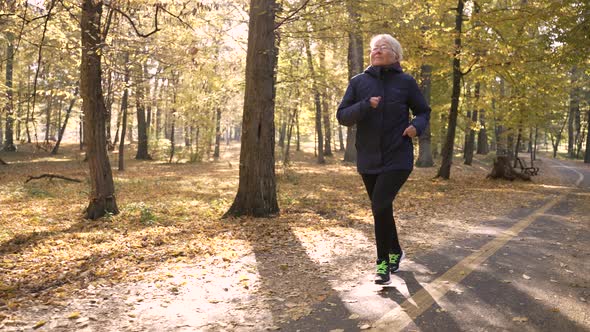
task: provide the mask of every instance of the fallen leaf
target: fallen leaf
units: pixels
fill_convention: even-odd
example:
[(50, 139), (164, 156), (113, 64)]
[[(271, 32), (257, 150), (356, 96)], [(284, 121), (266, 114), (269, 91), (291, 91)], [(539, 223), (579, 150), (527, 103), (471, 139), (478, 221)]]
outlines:
[(516, 322), (523, 323), (528, 321), (528, 318), (526, 317), (513, 317), (513, 319), (512, 320)]
[(42, 321), (38, 321), (33, 327), (33, 329), (37, 329), (43, 326), (47, 323), (45, 320), (40, 320)]
[(68, 315), (68, 319), (76, 319), (80, 317), (80, 312), (76, 312), (78, 311), (74, 312), (73, 312)]
[(525, 274), (523, 274), (522, 277), (527, 280), (530, 280), (531, 278), (531, 277)]
[(353, 320), (355, 320), (359, 318), (360, 316), (357, 314), (351, 314), (348, 318), (348, 319)]

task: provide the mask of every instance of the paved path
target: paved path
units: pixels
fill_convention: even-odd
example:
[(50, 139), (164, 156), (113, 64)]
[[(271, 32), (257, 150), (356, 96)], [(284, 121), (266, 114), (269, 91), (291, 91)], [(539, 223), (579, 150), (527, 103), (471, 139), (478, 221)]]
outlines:
[(553, 194), (532, 207), (518, 209), (508, 216), (487, 222), (469, 232), (466, 238), (439, 250), (405, 261), (389, 287), (378, 287), (367, 280), (351, 291), (334, 296), (315, 309), (311, 315), (282, 327), (282, 331), (516, 331), (590, 331), (590, 219), (590, 214), (579, 214), (590, 209), (590, 165), (545, 160), (545, 167), (554, 167), (562, 177), (564, 185), (552, 189)]

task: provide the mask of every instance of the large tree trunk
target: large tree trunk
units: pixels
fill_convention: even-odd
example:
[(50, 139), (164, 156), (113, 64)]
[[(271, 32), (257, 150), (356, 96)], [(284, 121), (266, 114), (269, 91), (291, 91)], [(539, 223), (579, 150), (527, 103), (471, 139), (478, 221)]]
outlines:
[[(349, 44), (348, 47), (348, 78), (350, 79), (354, 76), (362, 72), (364, 68), (363, 62), (364, 58), (362, 33), (360, 30), (360, 15), (357, 8), (356, 9), (357, 1), (349, 0), (346, 2), (347, 6), (349, 19), (351, 30), (348, 35)], [(346, 148), (344, 156), (344, 161), (349, 162), (356, 162), (357, 158), (356, 141), (356, 125), (347, 127)]]
[(82, 54), (80, 91), (83, 101), (82, 109), (84, 113), (85, 131), (85, 137), (90, 174), (91, 190), (90, 202), (87, 208), (85, 217), (89, 219), (97, 219), (108, 213), (118, 215), (119, 211), (116, 204), (113, 178), (107, 152), (105, 123), (106, 109), (102, 93), (101, 78), (102, 74), (101, 65), (101, 23), (102, 1), (84, 0), (82, 4), (82, 11), (80, 23), (82, 35)]
[(321, 107), (320, 94), (315, 73), (311, 51), (309, 37), (304, 39), (307, 57), (308, 66), (312, 77), (312, 89), (314, 96), (314, 102), (316, 111), (315, 118), (315, 128), (317, 136), (317, 162), (321, 164), (325, 163), (323, 146), (322, 123), (322, 111)]
[(274, 136), (275, 132), (274, 125), (275, 69), (277, 62), (278, 50), (275, 45), (275, 16), (276, 4), (274, 0), (251, 0), (250, 7), (247, 57), (246, 62), (246, 81), (240, 159), (240, 170), (238, 192), (232, 205), (224, 216), (232, 216), (247, 215), (261, 217), (273, 215), (279, 212), (276, 190), (274, 146), (275, 142)]
[[(419, 137), (419, 153), (418, 158), (416, 162), (416, 167), (430, 167), (434, 166), (434, 163), (432, 153), (432, 147), (431, 143), (432, 137), (430, 127), (430, 122), (429, 122), (423, 133)], [(420, 86), (425, 99), (429, 105), (431, 101), (431, 80), (432, 66), (428, 65), (421, 65), (421, 75)]]
[(460, 58), (459, 58), (461, 51), (461, 34), (463, 18), (464, 0), (458, 0), (458, 4), (456, 9), (455, 32), (455, 48), (453, 60), (453, 73), (452, 96), (446, 140), (443, 146), (442, 153), (442, 162), (439, 170), (437, 176), (446, 179), (450, 179), (450, 174), (453, 156), (454, 144), (457, 121), (460, 92), (461, 87), (460, 85), (461, 81)]
[(64, 122), (59, 131), (58, 136), (56, 143), (51, 152), (52, 156), (57, 154), (68, 122), (71, 112), (76, 101), (79, 90), (77, 86), (74, 93), (74, 96), (70, 102), (70, 104), (66, 112)]
[(150, 160), (152, 159), (148, 151), (148, 139), (146, 118), (145, 109), (145, 84), (144, 79), (146, 79), (143, 75), (144, 72), (142, 66), (138, 63), (136, 73), (136, 77), (138, 78), (138, 82), (136, 82), (136, 108), (138, 127), (138, 148), (135, 159), (138, 160)]
[(11, 32), (7, 32), (6, 35), (7, 40), (6, 63), (6, 74), (5, 78), (6, 100), (5, 112), (6, 116), (5, 138), (3, 147), (3, 151), (12, 152), (16, 151), (16, 147), (14, 144), (14, 136), (13, 132), (14, 124), (13, 92), (12, 88), (13, 86), (13, 72), (14, 50), (14, 45), (13, 43), (14, 37)]

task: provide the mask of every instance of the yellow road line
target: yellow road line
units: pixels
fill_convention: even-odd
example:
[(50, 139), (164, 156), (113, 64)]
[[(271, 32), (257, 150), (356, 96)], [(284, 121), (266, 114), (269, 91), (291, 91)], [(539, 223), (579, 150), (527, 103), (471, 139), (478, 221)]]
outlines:
[(553, 198), (528, 216), (500, 234), (481, 248), (461, 261), (441, 276), (432, 282), (423, 286), (423, 288), (399, 306), (382, 316), (378, 321), (373, 324), (373, 331), (400, 331), (413, 321), (436, 302), (438, 302), (448, 291), (452, 289), (479, 266), (482, 263), (527, 227), (538, 217), (543, 214), (558, 203), (558, 202), (568, 194), (564, 193)]

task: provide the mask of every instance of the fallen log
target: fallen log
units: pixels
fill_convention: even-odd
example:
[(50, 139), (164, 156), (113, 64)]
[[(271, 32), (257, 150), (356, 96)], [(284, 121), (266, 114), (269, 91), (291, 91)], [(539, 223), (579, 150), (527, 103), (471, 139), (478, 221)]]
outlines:
[(73, 182), (79, 183), (83, 182), (81, 180), (67, 177), (59, 175), (51, 174), (41, 174), (43, 175), (35, 176), (29, 176), (29, 178), (24, 182), (26, 183), (30, 182), (28, 181), (35, 180), (45, 178), (49, 178), (50, 180), (54, 178), (60, 179)]
[(1, 159), (0, 160), (0, 165), (8, 165), (6, 162)]

